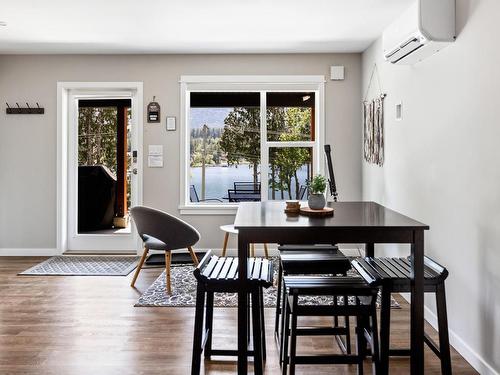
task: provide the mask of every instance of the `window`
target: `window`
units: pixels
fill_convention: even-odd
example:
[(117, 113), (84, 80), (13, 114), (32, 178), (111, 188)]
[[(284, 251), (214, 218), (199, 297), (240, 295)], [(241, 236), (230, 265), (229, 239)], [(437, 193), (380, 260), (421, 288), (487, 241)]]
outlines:
[(313, 175), (320, 172), (321, 163), (319, 150), (322, 118), (323, 77), (302, 77), (282, 77), (278, 77), (276, 82), (259, 81), (257, 77), (218, 77), (186, 77), (181, 78), (182, 115), (181, 124), (185, 157), (182, 161), (181, 209), (194, 210), (215, 210), (234, 209), (239, 202), (268, 200), (307, 199), (306, 181)]

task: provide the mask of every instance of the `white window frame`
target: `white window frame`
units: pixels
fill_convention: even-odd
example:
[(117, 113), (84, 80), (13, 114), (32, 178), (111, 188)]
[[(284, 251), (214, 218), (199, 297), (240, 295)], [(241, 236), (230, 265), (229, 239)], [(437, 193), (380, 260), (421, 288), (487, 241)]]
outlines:
[[(222, 215), (236, 214), (238, 204), (199, 204), (190, 202), (189, 196), (190, 140), (189, 115), (190, 105), (190, 92), (260, 92), (260, 100), (261, 116), (260, 120), (261, 132), (261, 176), (267, 176), (269, 161), (269, 148), (278, 147), (311, 147), (313, 151), (313, 170), (320, 174), (324, 174), (324, 156), (323, 149), (325, 133), (325, 110), (324, 106), (325, 78), (320, 75), (299, 75), (287, 76), (283, 75), (267, 76), (255, 76), (251, 75), (243, 76), (188, 76), (180, 76), (180, 124), (181, 146), (180, 169), (180, 202), (179, 209), (181, 214)], [(273, 142), (267, 141), (266, 92), (301, 92), (315, 92), (315, 141), (281, 142)], [(268, 178), (261, 178), (262, 201), (268, 200)]]

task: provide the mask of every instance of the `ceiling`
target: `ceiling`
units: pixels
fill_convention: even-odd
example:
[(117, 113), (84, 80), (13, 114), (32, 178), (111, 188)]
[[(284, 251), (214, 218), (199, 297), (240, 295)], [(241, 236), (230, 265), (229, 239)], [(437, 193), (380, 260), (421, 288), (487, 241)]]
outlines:
[(379, 36), (387, 25), (415, 0), (192, 0), (0, 0), (0, 21), (6, 22), (8, 26), (0, 26), (0, 53), (241, 53), (296, 53), (319, 52), (361, 52)]

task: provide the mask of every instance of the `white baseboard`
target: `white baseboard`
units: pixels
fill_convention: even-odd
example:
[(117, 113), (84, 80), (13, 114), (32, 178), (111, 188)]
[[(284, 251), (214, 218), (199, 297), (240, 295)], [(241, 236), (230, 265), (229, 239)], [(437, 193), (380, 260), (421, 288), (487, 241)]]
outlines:
[[(451, 346), (461, 354), (467, 362), (482, 375), (499, 375), (499, 373), (488, 363), (459, 336), (452, 330), (448, 329), (450, 341)], [(426, 319), (437, 331), (438, 327), (437, 316), (425, 305), (425, 313)]]
[(60, 255), (59, 251), (55, 248), (0, 248), (0, 256), (49, 256)]

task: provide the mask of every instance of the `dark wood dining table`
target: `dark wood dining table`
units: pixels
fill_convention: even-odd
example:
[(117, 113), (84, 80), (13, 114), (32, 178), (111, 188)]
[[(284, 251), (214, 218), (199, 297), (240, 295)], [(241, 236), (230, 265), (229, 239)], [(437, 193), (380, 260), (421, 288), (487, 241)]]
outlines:
[[(412, 279), (411, 286), (411, 356), (410, 361), (411, 375), (424, 374), (424, 230), (429, 230), (428, 226), (374, 202), (332, 202), (327, 204), (334, 209), (333, 217), (319, 218), (299, 215), (291, 216), (284, 213), (285, 201), (267, 201), (265, 202), (243, 202), (239, 204), (234, 226), (238, 231), (238, 250), (239, 264), (245, 264), (249, 253), (249, 245), (253, 243), (308, 244), (366, 243), (366, 256), (374, 256), (375, 244), (410, 244), (411, 250)], [(248, 318), (246, 286), (247, 282), (247, 267), (240, 267), (239, 272), (240, 291), (238, 297), (238, 375), (247, 374)]]

